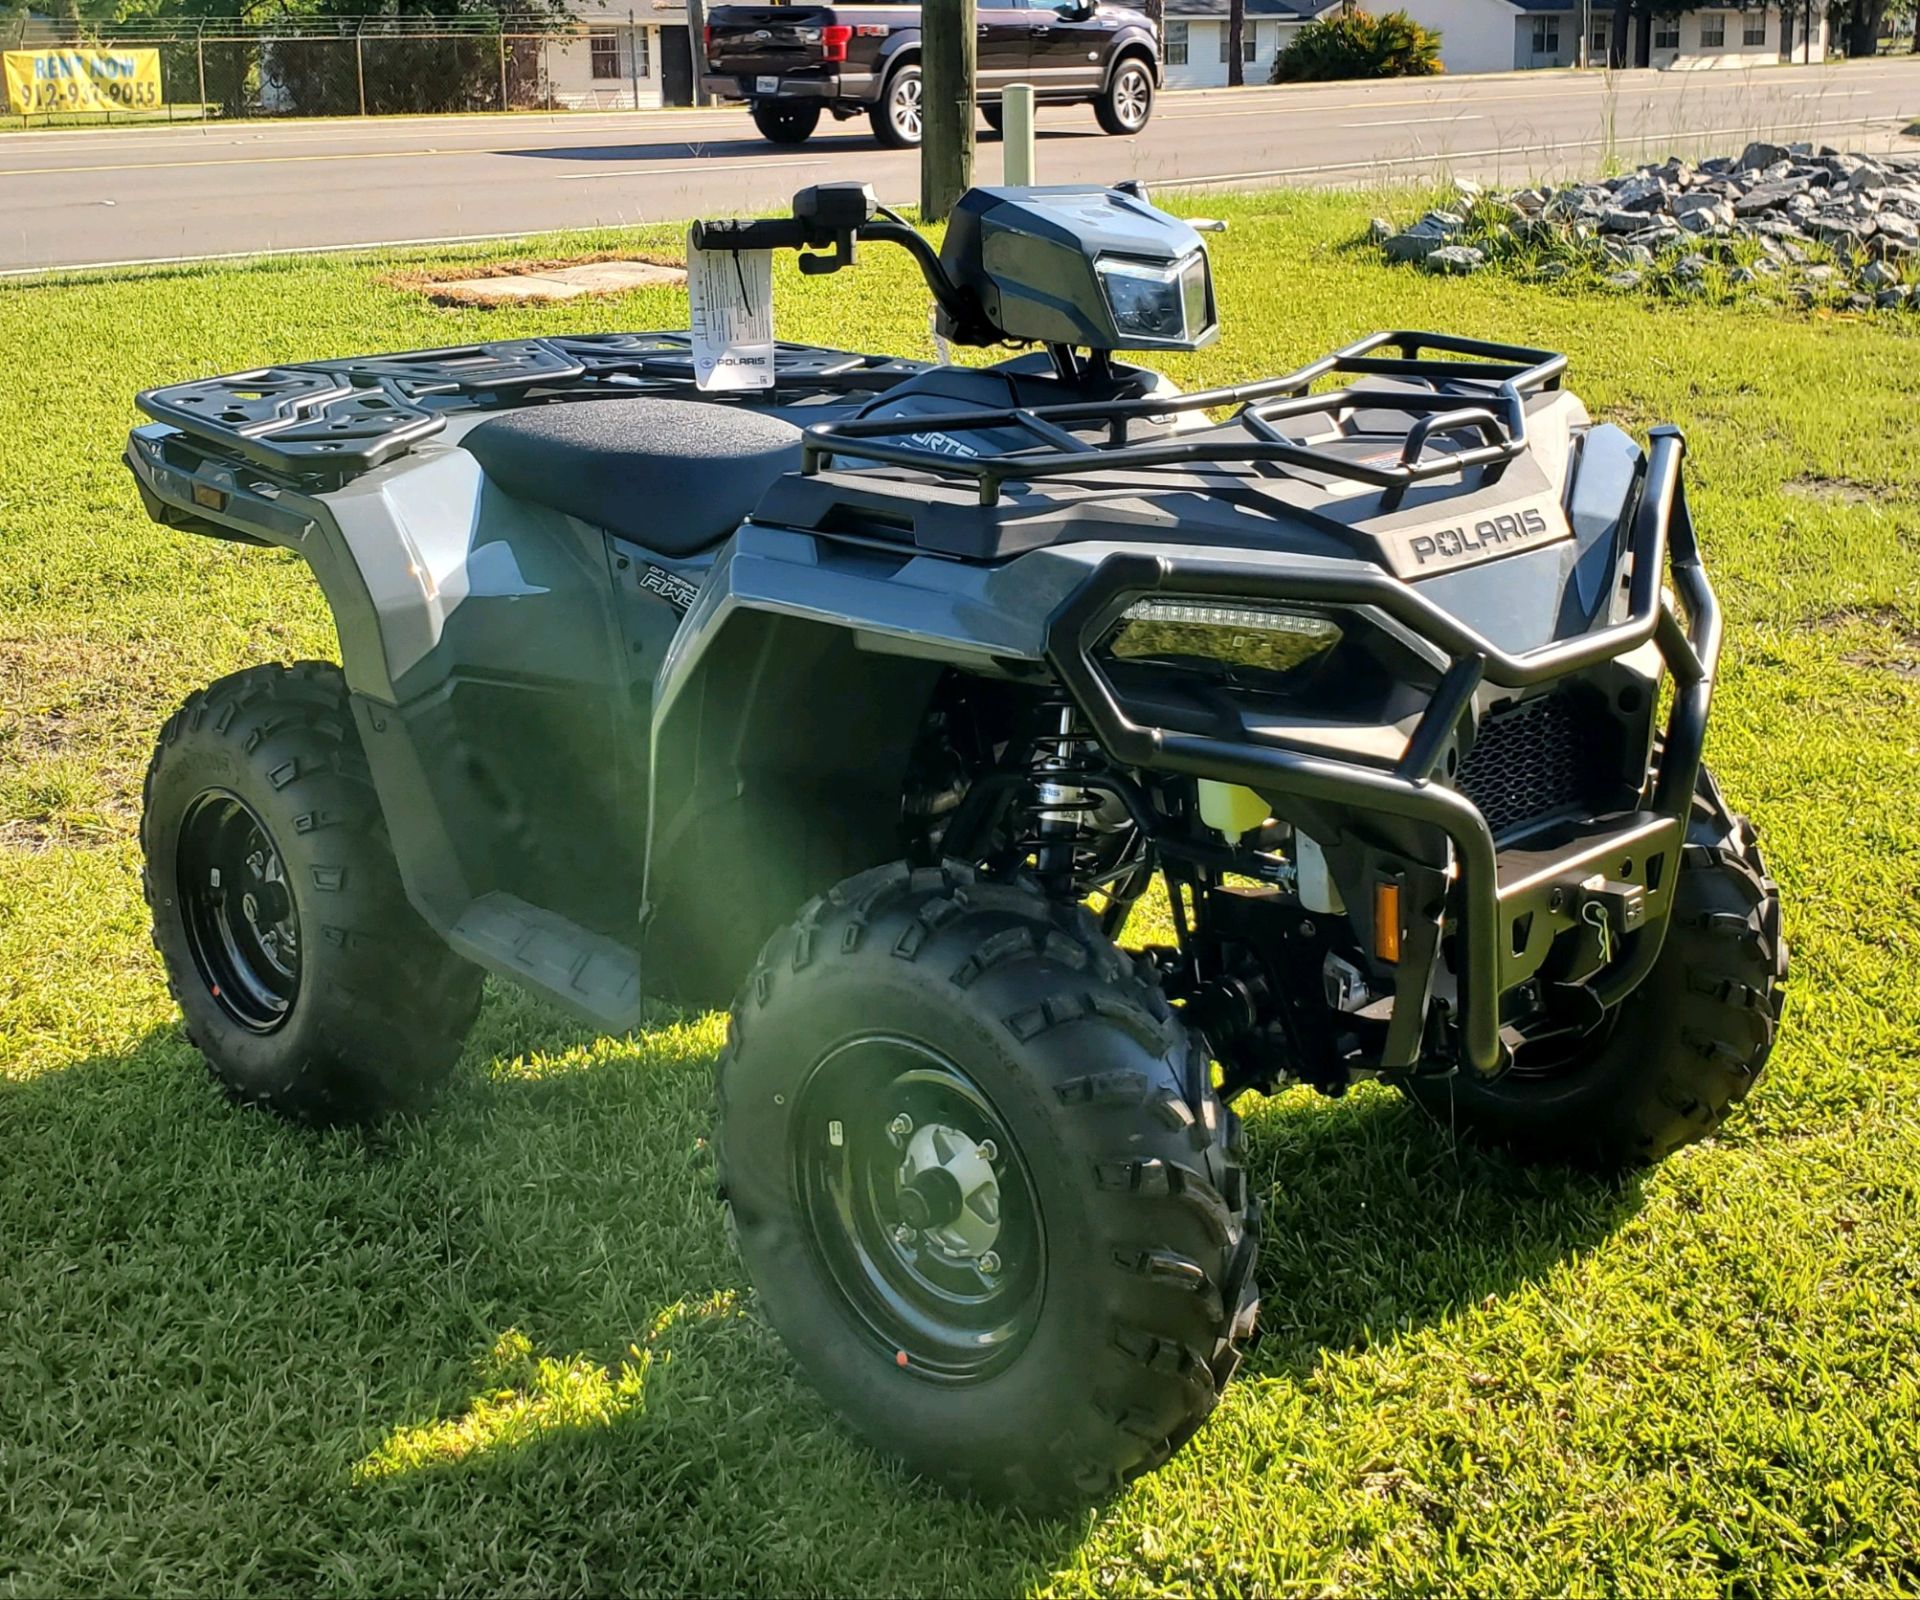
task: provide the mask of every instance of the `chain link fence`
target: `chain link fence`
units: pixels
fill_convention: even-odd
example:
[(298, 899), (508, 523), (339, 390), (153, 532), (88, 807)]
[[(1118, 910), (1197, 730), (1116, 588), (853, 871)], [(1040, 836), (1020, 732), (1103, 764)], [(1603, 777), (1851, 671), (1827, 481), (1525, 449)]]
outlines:
[(629, 110), (692, 102), (691, 58), (685, 22), (655, 20), (638, 10), (583, 24), (536, 16), (483, 19), (383, 17), (285, 20), (254, 25), (210, 20), (202, 25), (139, 21), (83, 27), (23, 19), (0, 23), (0, 50), (17, 51), (150, 49), (158, 52), (162, 105), (149, 111), (7, 114), (11, 126), (73, 125), (77, 121), (174, 121), (516, 111)]

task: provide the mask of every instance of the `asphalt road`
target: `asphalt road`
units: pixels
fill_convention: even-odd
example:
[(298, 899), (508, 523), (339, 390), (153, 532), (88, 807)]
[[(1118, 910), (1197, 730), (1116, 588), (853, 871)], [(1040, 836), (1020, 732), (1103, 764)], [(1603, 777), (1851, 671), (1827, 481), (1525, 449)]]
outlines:
[[(863, 120), (831, 124), (797, 150), (766, 145), (740, 110), (401, 119), (0, 134), (0, 273), (248, 253), (494, 236), (770, 209), (811, 181), (866, 178), (888, 202), (910, 201), (917, 192), (918, 155), (879, 148)], [(1087, 108), (1043, 109), (1037, 162), (1043, 181), (1143, 179), (1153, 185), (1357, 184), (1449, 173), (1512, 182), (1596, 169), (1603, 160), (1738, 150), (1747, 137), (1809, 138), (1854, 148), (1920, 147), (1899, 131), (1920, 117), (1920, 58), (1821, 66), (1685, 73), (1566, 73), (1164, 94), (1146, 132), (1128, 140), (1101, 136)], [(998, 181), (1000, 147), (983, 131), (976, 171), (981, 182)]]

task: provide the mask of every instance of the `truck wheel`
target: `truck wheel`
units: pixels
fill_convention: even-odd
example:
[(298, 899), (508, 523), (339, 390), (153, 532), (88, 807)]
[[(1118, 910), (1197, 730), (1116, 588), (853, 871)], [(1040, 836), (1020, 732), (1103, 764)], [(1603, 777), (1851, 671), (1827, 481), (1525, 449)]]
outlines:
[(869, 117), (876, 137), (882, 145), (893, 148), (910, 148), (920, 146), (923, 132), (923, 87), (920, 67), (913, 62), (898, 68), (888, 79), (881, 100), (870, 108)]
[(1147, 124), (1151, 115), (1154, 96), (1153, 78), (1145, 63), (1136, 56), (1123, 59), (1115, 69), (1106, 89), (1095, 102), (1096, 117), (1103, 131), (1111, 135), (1130, 135), (1139, 133)]
[(1759, 1079), (1773, 1044), (1789, 971), (1779, 892), (1766, 873), (1749, 823), (1728, 809), (1711, 777), (1703, 770), (1677, 881), (1671, 924), (1658, 962), (1639, 988), (1584, 1039), (1522, 1048), (1507, 1073), (1488, 1083), (1466, 1074), (1403, 1081), (1402, 1088), (1438, 1121), (1476, 1140), (1504, 1147), (1524, 1159), (1564, 1162), (1607, 1170), (1652, 1163), (1712, 1133)]
[(450, 951), (408, 905), (354, 725), (344, 679), (331, 663), (250, 667), (190, 696), (166, 723), (146, 774), (141, 835), (153, 939), (190, 1037), (234, 1099), (315, 1123), (364, 1121), (420, 1103), (449, 1073), (477, 1011), (482, 974)]
[(1240, 1161), (1238, 1122), (1213, 1091), (1207, 1054), (1169, 1008), (1152, 975), (1114, 949), (1082, 908), (1057, 906), (1024, 889), (978, 882), (971, 868), (879, 867), (811, 902), (768, 946), (735, 1005), (719, 1076), (718, 1176), (735, 1238), (766, 1314), (817, 1388), (878, 1448), (955, 1492), (1048, 1507), (1100, 1496), (1169, 1459), (1212, 1411), (1254, 1328), (1257, 1219)]
[(753, 104), (751, 114), (756, 126), (764, 137), (775, 144), (791, 146), (803, 143), (815, 132), (821, 117), (819, 105), (772, 101), (760, 101)]

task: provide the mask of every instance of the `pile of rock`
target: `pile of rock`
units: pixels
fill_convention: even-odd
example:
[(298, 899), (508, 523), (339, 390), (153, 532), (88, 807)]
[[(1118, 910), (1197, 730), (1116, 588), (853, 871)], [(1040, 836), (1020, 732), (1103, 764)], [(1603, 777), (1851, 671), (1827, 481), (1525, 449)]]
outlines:
[(1371, 233), (1389, 261), (1415, 263), (1433, 273), (1466, 275), (1499, 263), (1547, 280), (1587, 270), (1615, 289), (1657, 288), (1676, 293), (1732, 292), (1763, 293), (1860, 310), (1920, 308), (1920, 154), (1860, 155), (1804, 144), (1754, 142), (1737, 158), (1715, 158), (1695, 164), (1677, 158), (1618, 178), (1489, 194), (1464, 181), (1454, 202), (1403, 229), (1376, 218)]

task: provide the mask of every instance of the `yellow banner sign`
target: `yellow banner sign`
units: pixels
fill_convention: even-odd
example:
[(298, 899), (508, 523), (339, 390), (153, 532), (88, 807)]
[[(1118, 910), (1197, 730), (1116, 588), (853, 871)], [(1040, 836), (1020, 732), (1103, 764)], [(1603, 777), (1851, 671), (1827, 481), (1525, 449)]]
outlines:
[(82, 111), (93, 112), (159, 108), (163, 103), (159, 51), (151, 49), (53, 49), (3, 52), (8, 109), (17, 114)]

